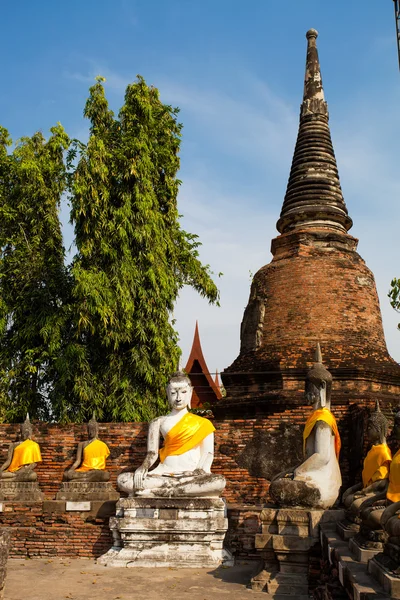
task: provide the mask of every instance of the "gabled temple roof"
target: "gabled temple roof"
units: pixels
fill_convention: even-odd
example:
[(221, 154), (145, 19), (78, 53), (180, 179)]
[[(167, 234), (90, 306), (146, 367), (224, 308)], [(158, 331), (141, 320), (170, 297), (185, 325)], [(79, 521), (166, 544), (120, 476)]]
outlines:
[(192, 399), (192, 407), (202, 406), (205, 402), (212, 403), (222, 398), (222, 394), (217, 381), (218, 374), (214, 382), (207, 366), (203, 353), (200, 340), (198, 322), (196, 322), (194, 337), (192, 347), (189, 358), (186, 365), (185, 370), (191, 380), (194, 389)]
[(311, 28), (306, 35), (308, 41), (303, 101), (301, 106), (299, 131), (283, 206), (277, 228), (280, 233), (285, 233), (294, 229), (308, 229), (317, 227), (337, 231), (346, 232), (352, 227), (352, 221), (348, 214), (341, 189), (336, 161), (330, 134), (328, 108), (325, 100), (316, 41), (319, 32)]

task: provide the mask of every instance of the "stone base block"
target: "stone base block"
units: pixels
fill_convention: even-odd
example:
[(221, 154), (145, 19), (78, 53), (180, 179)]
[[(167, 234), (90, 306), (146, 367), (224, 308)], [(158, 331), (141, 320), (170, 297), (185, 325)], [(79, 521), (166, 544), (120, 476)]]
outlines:
[(292, 596), (298, 598), (309, 598), (308, 593), (308, 579), (306, 574), (294, 573), (285, 573), (270, 571), (262, 568), (251, 580), (251, 589), (254, 591), (263, 591), (275, 598)]
[(340, 536), (344, 540), (348, 540), (352, 538), (359, 533), (360, 527), (359, 525), (346, 519), (337, 523), (337, 529), (336, 529)]
[(10, 501), (33, 502), (40, 502), (44, 500), (44, 495), (41, 491), (37, 482), (24, 482), (20, 481), (2, 480), (0, 483), (0, 501)]
[(368, 571), (378, 582), (389, 596), (394, 599), (400, 599), (400, 568), (393, 568), (397, 566), (391, 563), (389, 557), (382, 553), (379, 553), (368, 562)]
[(371, 559), (377, 554), (382, 551), (382, 545), (374, 545), (380, 547), (369, 547), (368, 544), (362, 544), (356, 537), (349, 540), (349, 549), (357, 562), (366, 563)]
[(61, 487), (56, 496), (56, 500), (61, 500), (77, 502), (84, 501), (106, 501), (119, 500), (120, 495), (112, 486), (110, 482), (95, 482), (73, 481), (69, 481), (67, 482), (62, 482)]
[(116, 515), (110, 519), (110, 527), (114, 540), (113, 548), (98, 559), (98, 563), (109, 566), (140, 567), (188, 567), (192, 568), (207, 567), (215, 567), (221, 564), (233, 566), (233, 556), (222, 546), (228, 526), (224, 501), (219, 498), (139, 498), (121, 498), (117, 504)]
[(262, 560), (259, 570), (251, 579), (250, 586), (253, 590), (266, 592), (271, 598), (284, 600), (289, 597), (308, 598), (309, 552), (319, 542), (321, 525), (329, 529), (334, 530), (338, 521), (345, 519), (343, 510), (326, 510), (299, 508), (285, 508), (267, 507), (261, 513), (261, 533), (256, 535), (255, 546), (259, 552)]

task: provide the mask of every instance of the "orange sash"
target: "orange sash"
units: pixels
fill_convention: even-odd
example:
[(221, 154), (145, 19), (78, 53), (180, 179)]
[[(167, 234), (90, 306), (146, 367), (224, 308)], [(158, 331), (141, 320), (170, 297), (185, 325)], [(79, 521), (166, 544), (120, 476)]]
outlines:
[(376, 481), (384, 479), (389, 476), (389, 467), (392, 460), (391, 452), (387, 444), (380, 444), (376, 445), (373, 445), (364, 459), (364, 465), (362, 474), (363, 486), (366, 487)]
[(75, 470), (78, 472), (86, 472), (92, 470), (105, 470), (106, 466), (106, 459), (110, 453), (108, 446), (103, 442), (97, 439), (95, 439), (86, 446), (83, 450), (83, 460), (80, 467)]
[(213, 424), (207, 419), (191, 413), (186, 413), (171, 429), (167, 434), (165, 438), (163, 447), (159, 450), (160, 460), (162, 464), (167, 456), (176, 455), (180, 455), (192, 449), (199, 444), (211, 433), (216, 430)]
[(328, 408), (316, 409), (312, 414), (311, 414), (306, 423), (303, 433), (303, 451), (305, 455), (306, 443), (307, 439), (311, 433), (317, 421), (323, 421), (327, 423), (331, 428), (335, 437), (335, 452), (338, 459), (341, 447), (341, 441), (335, 417), (333, 415)]
[(14, 448), (12, 460), (10, 465), (6, 471), (13, 472), (19, 470), (22, 466), (42, 461), (39, 444), (33, 440), (27, 439)]

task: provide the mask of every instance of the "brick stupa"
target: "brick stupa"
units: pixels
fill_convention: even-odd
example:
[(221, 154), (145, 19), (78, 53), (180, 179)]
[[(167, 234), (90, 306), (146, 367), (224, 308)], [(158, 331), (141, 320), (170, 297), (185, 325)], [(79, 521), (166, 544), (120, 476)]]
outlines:
[(307, 52), (304, 94), (300, 112), (300, 124), (286, 194), (277, 227), (280, 235), (272, 241), (273, 260), (258, 271), (254, 278), (241, 326), (241, 345), (239, 357), (221, 375), (228, 396), (218, 404), (218, 416), (251, 416), (280, 411), (304, 403), (304, 377), (312, 362), (317, 341), (321, 345), (324, 364), (333, 375), (333, 404), (349, 405), (353, 402), (367, 406), (378, 396), (384, 406), (397, 406), (400, 392), (400, 366), (389, 356), (385, 341), (379, 302), (373, 275), (357, 252), (357, 240), (348, 233), (352, 225), (343, 197), (328, 123), (329, 117), (322, 84), (316, 41), (318, 33), (311, 29), (307, 34)]

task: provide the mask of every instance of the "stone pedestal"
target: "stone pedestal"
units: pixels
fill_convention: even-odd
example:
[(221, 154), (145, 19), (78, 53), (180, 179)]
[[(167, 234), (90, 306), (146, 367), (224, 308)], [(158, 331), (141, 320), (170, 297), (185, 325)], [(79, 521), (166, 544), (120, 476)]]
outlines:
[(341, 538), (346, 541), (352, 538), (358, 534), (360, 529), (360, 525), (346, 518), (342, 521), (338, 522), (336, 529)]
[(222, 563), (229, 566), (233, 566), (233, 556), (222, 546), (228, 526), (224, 501), (219, 498), (155, 498), (132, 497), (119, 499), (116, 509), (116, 516), (109, 519), (114, 541), (113, 548), (98, 559), (98, 563), (109, 566), (140, 567), (216, 567)]
[(355, 558), (359, 562), (366, 563), (383, 550), (383, 544), (387, 536), (382, 530), (372, 530), (362, 525), (361, 525), (358, 533), (353, 538), (349, 539), (349, 548)]
[(56, 496), (56, 500), (61, 500), (77, 502), (84, 501), (104, 501), (119, 500), (120, 495), (112, 486), (110, 482), (95, 482), (73, 481), (65, 481), (67, 482), (62, 482), (61, 487)]
[(40, 502), (44, 500), (44, 495), (41, 491), (37, 482), (27, 482), (11, 480), (0, 480), (0, 501), (10, 501), (33, 502)]
[(344, 512), (340, 510), (316, 510), (297, 508), (289, 509), (272, 507), (262, 510), (261, 515), (262, 534), (256, 534), (255, 545), (261, 556), (261, 563), (257, 572), (252, 578), (250, 583), (252, 590), (265, 592), (275, 599), (293, 597), (303, 600), (308, 600), (309, 551), (319, 542), (320, 524), (330, 525), (334, 529), (337, 522), (344, 518)]
[(368, 572), (378, 581), (385, 591), (392, 599), (400, 599), (400, 540), (398, 537), (396, 545), (389, 540), (384, 546), (383, 552), (376, 554), (368, 563)]

